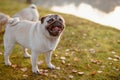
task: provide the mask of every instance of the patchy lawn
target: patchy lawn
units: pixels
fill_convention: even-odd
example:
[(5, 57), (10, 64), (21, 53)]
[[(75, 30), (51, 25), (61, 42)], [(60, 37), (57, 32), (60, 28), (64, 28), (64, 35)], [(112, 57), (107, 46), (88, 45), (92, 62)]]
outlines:
[[(61, 40), (57, 48), (53, 53), (52, 59), (52, 63), (56, 65), (57, 69), (54, 70), (48, 69), (45, 63), (43, 53), (39, 58), (39, 68), (41, 72), (41, 75), (37, 75), (31, 72), (31, 63), (29, 58), (24, 58), (21, 49), (20, 45), (16, 45), (10, 57), (11, 62), (13, 63), (12, 67), (5, 66), (4, 63), (3, 55), (4, 51), (3, 39), (4, 29), (3, 31), (0, 35), (0, 80), (120, 80), (120, 31), (113, 28), (112, 28), (94, 23), (87, 20), (76, 17), (75, 16), (58, 13), (39, 7), (38, 9), (41, 17), (42, 16), (48, 14), (54, 13), (62, 15), (65, 19), (66, 23), (66, 28), (61, 38)], [(13, 15), (14, 14), (25, 7), (29, 6), (28, 5), (23, 3), (19, 3), (14, 0), (11, 0), (11, 2), (7, 0), (2, 0), (4, 1), (0, 1), (0, 11), (9, 15)]]

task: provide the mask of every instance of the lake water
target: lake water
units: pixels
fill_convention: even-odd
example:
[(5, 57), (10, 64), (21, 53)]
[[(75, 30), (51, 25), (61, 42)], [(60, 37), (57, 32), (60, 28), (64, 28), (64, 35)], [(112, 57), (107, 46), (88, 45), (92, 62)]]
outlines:
[(91, 6), (87, 4), (83, 3), (81, 3), (77, 8), (74, 4), (70, 4), (62, 6), (53, 6), (51, 9), (51, 10), (64, 13), (72, 14), (79, 17), (85, 18), (94, 22), (101, 24), (110, 26), (120, 30), (120, 6), (116, 7), (112, 12), (106, 13), (99, 10), (95, 8), (94, 8)]

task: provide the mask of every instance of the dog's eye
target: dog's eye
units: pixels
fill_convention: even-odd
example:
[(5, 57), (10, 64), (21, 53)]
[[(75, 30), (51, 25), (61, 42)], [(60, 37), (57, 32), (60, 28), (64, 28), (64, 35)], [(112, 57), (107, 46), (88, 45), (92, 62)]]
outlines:
[(51, 19), (47, 22), (50, 23), (54, 21), (54, 19)]
[(63, 22), (61, 18), (59, 18), (59, 21)]

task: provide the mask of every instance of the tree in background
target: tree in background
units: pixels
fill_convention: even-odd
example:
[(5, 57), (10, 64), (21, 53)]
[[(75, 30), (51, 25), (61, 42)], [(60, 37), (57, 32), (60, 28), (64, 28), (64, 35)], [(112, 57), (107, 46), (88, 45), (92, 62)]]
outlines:
[(32, 0), (26, 0), (26, 3), (31, 4), (32, 2)]

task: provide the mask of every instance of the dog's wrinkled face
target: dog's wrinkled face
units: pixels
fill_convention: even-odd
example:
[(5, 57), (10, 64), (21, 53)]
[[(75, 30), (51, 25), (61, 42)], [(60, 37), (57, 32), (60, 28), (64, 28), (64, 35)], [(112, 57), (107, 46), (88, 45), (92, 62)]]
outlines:
[(45, 29), (48, 31), (51, 36), (59, 36), (62, 32), (63, 31), (65, 26), (65, 22), (63, 18), (61, 16), (52, 14), (50, 15), (49, 15), (45, 17), (44, 16), (41, 20), (41, 23), (45, 25)]

